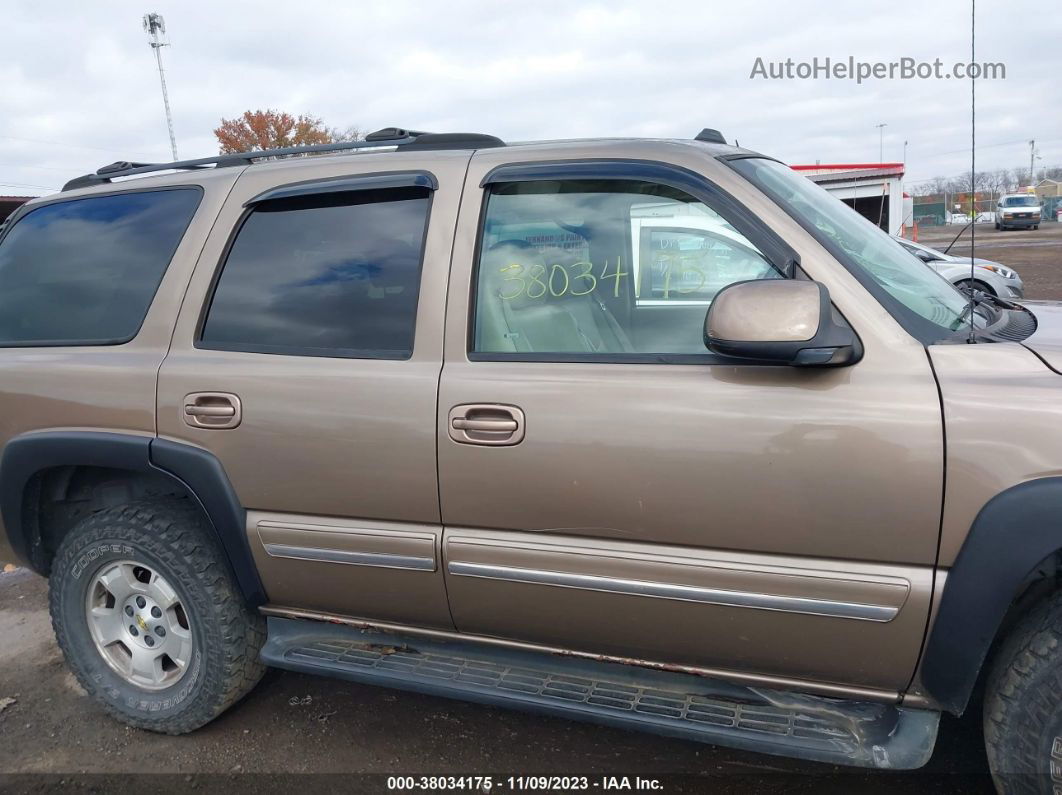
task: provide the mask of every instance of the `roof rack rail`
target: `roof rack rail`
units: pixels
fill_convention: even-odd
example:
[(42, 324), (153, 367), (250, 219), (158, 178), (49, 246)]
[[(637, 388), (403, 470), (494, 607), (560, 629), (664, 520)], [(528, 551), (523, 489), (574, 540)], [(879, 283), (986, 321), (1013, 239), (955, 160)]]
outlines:
[(257, 159), (317, 153), (386, 147), (425, 149), (463, 149), (505, 146), (505, 142), (495, 136), (472, 133), (452, 133), (436, 134), (391, 127), (370, 133), (362, 140), (290, 147), (225, 154), (210, 157), (164, 163), (146, 163), (119, 161), (102, 167), (95, 172), (75, 178), (64, 184), (63, 191), (111, 182), (115, 178), (172, 170), (191, 170), (251, 165)]

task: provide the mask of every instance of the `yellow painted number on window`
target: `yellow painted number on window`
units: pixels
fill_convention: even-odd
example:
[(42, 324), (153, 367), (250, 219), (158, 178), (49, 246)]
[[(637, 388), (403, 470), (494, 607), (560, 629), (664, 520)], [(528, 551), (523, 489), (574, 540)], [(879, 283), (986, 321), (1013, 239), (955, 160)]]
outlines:
[[(549, 281), (549, 293), (554, 297), (559, 297), (563, 296), (569, 291), (570, 285), (570, 278), (566, 269), (561, 264), (553, 264), (550, 269)], [(558, 291), (555, 287), (555, 275), (559, 272), (563, 279), (563, 285)]]
[(526, 287), (526, 296), (531, 299), (536, 299), (544, 297), (548, 289), (548, 286), (542, 277), (545, 276), (546, 270), (545, 266), (541, 264), (536, 264), (529, 269), (528, 273), (530, 280)]
[(571, 295), (576, 296), (582, 296), (590, 294), (597, 287), (597, 279), (592, 272), (593, 268), (593, 264), (588, 261), (574, 263), (573, 268), (581, 268), (582, 272), (573, 277), (573, 281), (582, 280), (589, 286), (584, 290), (580, 291), (571, 288)]
[(508, 276), (502, 282), (515, 282), (517, 286), (516, 291), (511, 293), (507, 293), (503, 291), (499, 291), (499, 297), (504, 300), (512, 300), (522, 295), (525, 289), (525, 282), (521, 274), (524, 266), (518, 263), (514, 263), (499, 269), (503, 273), (514, 271), (514, 275)]
[(681, 272), (681, 279), (684, 284), (688, 274), (695, 274), (699, 277), (699, 281), (696, 286), (684, 288), (676, 288), (677, 293), (686, 295), (697, 292), (705, 286), (706, 281), (706, 277), (703, 269), (696, 266), (686, 265)]
[(619, 299), (620, 293), (620, 285), (621, 279), (629, 274), (622, 270), (622, 259), (617, 256), (616, 269), (613, 273), (609, 274), (608, 271), (609, 262), (605, 260), (601, 276), (601, 280), (614, 279), (614, 297)]

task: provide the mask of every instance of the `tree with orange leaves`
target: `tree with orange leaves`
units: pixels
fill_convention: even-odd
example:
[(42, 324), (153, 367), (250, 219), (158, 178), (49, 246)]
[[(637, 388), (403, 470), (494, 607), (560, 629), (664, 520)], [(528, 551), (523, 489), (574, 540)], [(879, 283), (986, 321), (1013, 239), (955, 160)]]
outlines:
[(360, 140), (361, 136), (356, 127), (341, 131), (326, 127), (322, 120), (313, 116), (302, 114), (297, 117), (285, 112), (269, 110), (245, 111), (240, 117), (232, 119), (222, 119), (219, 127), (214, 130), (222, 154), (287, 147), (332, 143), (340, 141)]

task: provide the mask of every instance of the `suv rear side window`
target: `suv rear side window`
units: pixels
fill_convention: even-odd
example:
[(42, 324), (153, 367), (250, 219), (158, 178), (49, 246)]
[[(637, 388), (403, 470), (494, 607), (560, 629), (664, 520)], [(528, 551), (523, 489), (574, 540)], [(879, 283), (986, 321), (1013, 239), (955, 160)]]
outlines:
[(169, 263), (199, 203), (202, 193), (197, 187), (104, 195), (53, 203), (34, 209), (18, 220), (0, 245), (0, 346), (121, 344), (136, 336)]
[(514, 355), (552, 361), (559, 355), (597, 360), (670, 361), (671, 357), (708, 356), (702, 336), (707, 307), (722, 288), (737, 281), (783, 278), (782, 272), (749, 240), (709, 206), (676, 188), (645, 181), (609, 180), (549, 180), (492, 184), (482, 230), (476, 287), (473, 356)]
[(199, 345), (206, 348), (295, 355), (406, 359), (412, 355), (424, 239), (430, 204), (430, 191), (419, 188), (401, 188), (270, 200), (257, 205), (245, 219), (228, 253), (204, 324)]

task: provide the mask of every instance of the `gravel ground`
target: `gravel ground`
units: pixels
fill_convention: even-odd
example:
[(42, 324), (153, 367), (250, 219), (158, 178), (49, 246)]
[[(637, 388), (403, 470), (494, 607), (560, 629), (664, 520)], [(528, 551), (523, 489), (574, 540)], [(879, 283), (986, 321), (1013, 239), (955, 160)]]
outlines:
[[(290, 673), (272, 672), (246, 700), (210, 725), (187, 737), (167, 737), (129, 729), (105, 717), (89, 700), (63, 665), (48, 619), (45, 581), (23, 570), (0, 572), (0, 791), (109, 792), (143, 785), (155, 791), (287, 792), (308, 783), (318, 791), (387, 791), (387, 775), (586, 775), (599, 784), (610, 775), (660, 779), (663, 792), (908, 792), (963, 793), (992, 792), (981, 741), (979, 711), (975, 706), (964, 719), (944, 718), (935, 755), (925, 769), (912, 773), (863, 772), (741, 752), (481, 706)], [(1046, 224), (1038, 231), (1000, 232), (977, 229), (977, 254), (1020, 270), (1030, 299), (1062, 299), (1062, 225)], [(920, 231), (919, 241), (943, 248), (956, 233), (956, 229), (929, 229)]]

